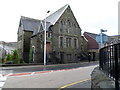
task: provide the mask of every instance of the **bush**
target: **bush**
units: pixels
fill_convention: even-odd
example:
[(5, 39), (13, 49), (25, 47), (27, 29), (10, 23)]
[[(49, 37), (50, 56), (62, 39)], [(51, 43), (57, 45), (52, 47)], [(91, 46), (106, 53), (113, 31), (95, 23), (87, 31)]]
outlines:
[(7, 61), (11, 61), (12, 60), (12, 56), (9, 52), (6, 59)]
[(17, 50), (14, 50), (13, 52), (12, 59), (15, 64), (18, 64), (19, 63), (18, 60), (19, 59)]
[(9, 52), (7, 56), (5, 64), (6, 63), (13, 62), (11, 63), (9, 64), (14, 64), (12, 63), (17, 64), (19, 63), (18, 60), (19, 59), (17, 50), (14, 50), (12, 56)]

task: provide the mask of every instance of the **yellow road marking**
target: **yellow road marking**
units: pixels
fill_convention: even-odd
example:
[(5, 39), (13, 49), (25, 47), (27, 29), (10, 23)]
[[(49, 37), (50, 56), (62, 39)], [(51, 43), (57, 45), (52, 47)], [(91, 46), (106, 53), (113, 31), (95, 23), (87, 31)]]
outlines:
[(87, 79), (76, 82), (63, 86), (57, 89), (60, 90), (69, 86), (71, 86), (78, 83), (86, 81), (91, 80), (90, 78), (88, 79)]

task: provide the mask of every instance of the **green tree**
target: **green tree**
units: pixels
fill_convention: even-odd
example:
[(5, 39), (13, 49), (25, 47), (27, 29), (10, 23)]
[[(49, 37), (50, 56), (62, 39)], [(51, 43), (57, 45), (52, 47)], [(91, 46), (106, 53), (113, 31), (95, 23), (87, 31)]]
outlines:
[(12, 60), (12, 56), (9, 52), (6, 59), (7, 61), (11, 61)]
[(14, 63), (18, 64), (18, 61), (19, 59), (17, 50), (14, 50), (13, 52), (12, 59)]

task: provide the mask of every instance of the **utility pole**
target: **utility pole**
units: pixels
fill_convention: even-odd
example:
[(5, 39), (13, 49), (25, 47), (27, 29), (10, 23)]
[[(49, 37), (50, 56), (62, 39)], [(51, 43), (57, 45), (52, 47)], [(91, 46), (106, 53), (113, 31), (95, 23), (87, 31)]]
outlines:
[(51, 12), (49, 11), (47, 11), (44, 21), (44, 65), (46, 65), (46, 19), (47, 13)]

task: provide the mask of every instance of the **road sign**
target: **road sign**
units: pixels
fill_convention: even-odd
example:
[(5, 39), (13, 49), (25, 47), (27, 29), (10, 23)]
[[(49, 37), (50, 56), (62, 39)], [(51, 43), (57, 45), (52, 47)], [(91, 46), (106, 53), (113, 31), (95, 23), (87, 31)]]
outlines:
[[(103, 43), (109, 42), (108, 41), (108, 36), (107, 35), (102, 33), (102, 39)], [(99, 33), (96, 37), (96, 40), (99, 44), (101, 41), (101, 35)]]
[[(96, 37), (96, 41), (102, 48), (103, 46), (107, 41), (108, 43), (108, 36), (106, 34), (102, 33), (101, 33), (97, 35)], [(101, 44), (102, 41), (102, 46)]]

